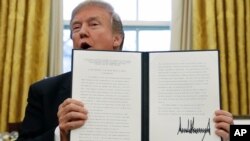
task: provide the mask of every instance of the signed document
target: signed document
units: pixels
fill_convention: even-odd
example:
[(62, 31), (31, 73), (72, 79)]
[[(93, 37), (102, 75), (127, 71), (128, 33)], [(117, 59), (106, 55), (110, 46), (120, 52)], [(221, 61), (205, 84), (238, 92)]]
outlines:
[(220, 109), (220, 99), (219, 76), (219, 57), (217, 51), (206, 51), (202, 52), (179, 52), (166, 54), (162, 53), (155, 53), (150, 56), (150, 101), (150, 129), (150, 141), (165, 141), (168, 139), (175, 141), (218, 141), (222, 140), (215, 134), (215, 126), (213, 120), (215, 110)]
[(70, 137), (70, 141), (163, 141), (169, 140), (176, 141), (185, 141), (189, 140), (196, 141), (220, 141), (220, 139), (215, 133), (215, 128), (213, 120), (215, 110), (220, 109), (219, 78), (219, 63), (218, 51), (191, 51), (169, 52), (131, 52), (97, 51), (73, 50), (72, 67), (72, 98), (77, 99), (83, 102), (89, 112), (89, 117), (85, 125), (80, 128), (71, 131)]

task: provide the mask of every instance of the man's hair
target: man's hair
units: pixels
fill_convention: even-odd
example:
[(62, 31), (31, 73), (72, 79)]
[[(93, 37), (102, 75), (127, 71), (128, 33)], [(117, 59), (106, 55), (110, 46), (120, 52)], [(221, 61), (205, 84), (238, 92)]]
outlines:
[[(80, 10), (85, 8), (91, 6), (99, 7), (104, 9), (111, 15), (111, 19), (112, 29), (113, 33), (117, 33), (121, 35), (122, 39), (122, 41), (120, 45), (119, 50), (122, 50), (124, 39), (125, 34), (124, 33), (122, 22), (118, 14), (115, 12), (113, 7), (108, 3), (104, 1), (100, 0), (86, 0), (82, 2), (77, 6), (76, 6), (72, 12), (70, 24), (71, 26), (72, 22), (72, 21), (75, 16)], [(71, 39), (72, 37), (72, 28), (71, 30)]]

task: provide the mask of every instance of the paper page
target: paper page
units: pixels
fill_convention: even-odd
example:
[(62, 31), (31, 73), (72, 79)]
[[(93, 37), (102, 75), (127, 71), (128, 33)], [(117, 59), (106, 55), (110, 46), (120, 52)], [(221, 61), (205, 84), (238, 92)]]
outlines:
[(73, 75), (72, 98), (83, 101), (89, 112), (89, 118), (84, 126), (79, 129), (73, 130), (71, 132), (71, 141), (130, 141), (141, 141), (141, 64), (141, 58), (140, 54), (134, 53), (99, 51), (88, 51), (78, 50), (74, 52), (73, 59)]
[(213, 120), (215, 110), (220, 109), (219, 83), (218, 52), (216, 51), (194, 51), (192, 52), (177, 52), (155, 53), (150, 54), (150, 118), (150, 141), (164, 141), (168, 140), (175, 141), (219, 141), (220, 139), (215, 133), (215, 126)]

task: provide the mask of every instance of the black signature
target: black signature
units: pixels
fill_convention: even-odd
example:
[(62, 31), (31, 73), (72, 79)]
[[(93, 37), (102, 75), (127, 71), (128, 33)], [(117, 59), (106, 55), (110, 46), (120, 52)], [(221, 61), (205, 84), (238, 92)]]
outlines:
[(206, 128), (195, 128), (194, 123), (195, 123), (195, 119), (194, 116), (192, 120), (188, 119), (188, 123), (187, 128), (182, 128), (181, 117), (179, 117), (179, 128), (177, 134), (178, 136), (179, 132), (181, 134), (187, 133), (188, 134), (195, 134), (204, 133), (203, 138), (202, 136), (202, 141), (204, 140), (206, 133), (210, 133), (208, 134), (211, 135), (210, 122), (210, 118), (208, 119), (208, 123)]

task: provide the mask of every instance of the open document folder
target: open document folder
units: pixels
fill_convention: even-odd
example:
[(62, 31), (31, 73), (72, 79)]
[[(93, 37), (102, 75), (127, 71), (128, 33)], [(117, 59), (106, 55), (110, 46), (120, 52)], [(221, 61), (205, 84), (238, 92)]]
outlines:
[(218, 51), (191, 51), (169, 52), (130, 52), (98, 51), (73, 50), (72, 67), (73, 76), (72, 85), (72, 98), (83, 101), (89, 112), (87, 122), (81, 128), (71, 131), (71, 141), (79, 141), (83, 140), (92, 141), (186, 141), (219, 141), (220, 139), (215, 133), (215, 128), (213, 120), (215, 110), (220, 109), (219, 67), (219, 58)]

